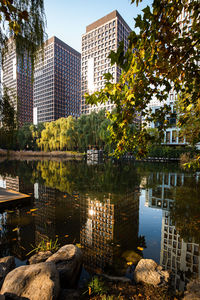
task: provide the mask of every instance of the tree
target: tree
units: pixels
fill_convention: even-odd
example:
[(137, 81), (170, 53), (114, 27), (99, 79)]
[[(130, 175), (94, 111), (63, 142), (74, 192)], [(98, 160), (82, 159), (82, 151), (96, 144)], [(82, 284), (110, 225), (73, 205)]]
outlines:
[(0, 102), (0, 114), (2, 126), (0, 130), (0, 144), (2, 148), (10, 149), (10, 148), (14, 141), (15, 132), (16, 128), (16, 115), (15, 110), (12, 104), (8, 95), (7, 90), (5, 90), (4, 94)]
[[(186, 121), (190, 121), (189, 111), (198, 108), (200, 101), (200, 84), (199, 67), (198, 63), (200, 46), (199, 47), (200, 35), (199, 25), (200, 23), (200, 4), (198, 0), (193, 0), (189, 1), (185, 0), (154, 0), (151, 9), (148, 5), (143, 11), (143, 16), (139, 14), (135, 20), (135, 26), (139, 28), (139, 33), (131, 32), (129, 39), (129, 44), (128, 51), (124, 53), (123, 41), (120, 45), (116, 53), (111, 50), (110, 57), (112, 64), (116, 63), (122, 70), (122, 74), (118, 83), (115, 84), (110, 82), (112, 77), (109, 73), (105, 75), (106, 82), (103, 90), (90, 95), (86, 94), (86, 101), (90, 104), (102, 103), (109, 100), (115, 104), (116, 110), (108, 115), (113, 124), (110, 126), (111, 138), (116, 144), (115, 154), (118, 156), (127, 151), (134, 151), (137, 156), (142, 156), (146, 154), (148, 142), (152, 137), (146, 128), (145, 122), (133, 135), (130, 130), (130, 126), (138, 116), (145, 117), (147, 121), (159, 122), (158, 130), (160, 134), (160, 140), (163, 136), (163, 133), (169, 124), (166, 119), (166, 114), (170, 113), (169, 107), (164, 104), (171, 89), (175, 91), (181, 104), (183, 115), (179, 120), (179, 125), (183, 126)], [(155, 96), (163, 105), (155, 115), (147, 111), (148, 105)], [(187, 110), (188, 114), (184, 114)], [(141, 2), (136, 0), (136, 3)]]
[(31, 128), (31, 124), (27, 123), (23, 125), (23, 126), (18, 129), (17, 134), (17, 141), (20, 149), (23, 150), (33, 150), (35, 145), (35, 143), (32, 132)]
[[(29, 58), (30, 56), (32, 65), (34, 65), (34, 61), (38, 47), (42, 46), (46, 37), (45, 32), (45, 25), (44, 0), (6, 0), (0, 0), (0, 23), (1, 27), (0, 32), (0, 50), (3, 56), (7, 48), (7, 44), (8, 38), (12, 37), (15, 42), (17, 54), (23, 58), (24, 53), (28, 53), (27, 54)], [(7, 28), (7, 30), (4, 29)]]

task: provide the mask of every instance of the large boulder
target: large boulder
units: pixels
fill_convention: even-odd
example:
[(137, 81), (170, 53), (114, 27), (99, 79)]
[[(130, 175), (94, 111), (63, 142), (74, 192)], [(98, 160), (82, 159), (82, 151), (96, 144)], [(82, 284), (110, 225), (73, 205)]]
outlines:
[(40, 299), (45, 300), (53, 299), (51, 300), (57, 299), (60, 291), (59, 276), (58, 272), (55, 266), (55, 264), (51, 263), (47, 263), (43, 262), (45, 263), (40, 263), (36, 264), (23, 266), (19, 267), (8, 273), (5, 279), (1, 290), (1, 294), (8, 294), (12, 295), (13, 294), (19, 297), (29, 298), (27, 299), (31, 300), (36, 300)]
[(6, 275), (15, 268), (15, 260), (13, 256), (6, 256), (8, 257), (0, 258), (0, 289), (3, 283), (3, 281)]
[(138, 263), (134, 272), (134, 276), (135, 280), (137, 283), (140, 282), (154, 285), (155, 286), (156, 286), (162, 283), (167, 283), (169, 278), (169, 272), (167, 271), (163, 271), (161, 266), (151, 259), (141, 259)]
[(39, 252), (29, 258), (28, 262), (30, 263), (28, 264), (37, 264), (35, 263), (45, 262), (52, 254), (52, 252), (48, 251), (44, 251), (46, 252)]
[(185, 293), (184, 300), (193, 300), (200, 299), (200, 279), (194, 279), (190, 281), (187, 285), (186, 289), (187, 289)]
[(71, 244), (62, 247), (54, 254), (48, 258), (46, 262), (54, 262), (59, 273), (61, 286), (63, 288), (73, 288), (76, 284), (79, 278), (81, 269), (82, 261), (82, 254), (81, 250), (77, 247)]

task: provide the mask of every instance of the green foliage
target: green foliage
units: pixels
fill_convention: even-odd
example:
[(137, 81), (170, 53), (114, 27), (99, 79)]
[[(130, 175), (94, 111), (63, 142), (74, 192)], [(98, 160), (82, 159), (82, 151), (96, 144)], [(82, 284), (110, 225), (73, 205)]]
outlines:
[(8, 94), (8, 90), (6, 89), (5, 88), (3, 96), (0, 100), (0, 106), (1, 120), (3, 127), (6, 130), (4, 131), (12, 132), (15, 130), (16, 126), (16, 115), (14, 107), (14, 105), (10, 99)]
[(15, 110), (12, 102), (8, 94), (8, 90), (6, 89), (5, 88), (3, 96), (0, 100), (0, 111), (2, 127), (0, 129), (0, 147), (6, 149), (10, 149), (11, 147), (15, 147), (15, 140), (16, 130), (17, 120)]
[(101, 280), (96, 276), (95, 277), (94, 276), (90, 282), (89, 281), (88, 287), (88, 291), (87, 289), (86, 293), (88, 292), (89, 295), (100, 295), (98, 296), (105, 294), (107, 291), (107, 289), (103, 281)]
[(61, 118), (55, 121), (46, 123), (44, 125), (44, 129), (41, 133), (41, 137), (37, 139), (37, 141), (38, 147), (45, 151), (64, 150), (72, 150), (74, 146), (74, 141), (73, 136), (74, 126), (75, 120), (70, 116), (67, 118)]
[(42, 240), (38, 245), (34, 247), (33, 245), (34, 249), (30, 251), (27, 255), (27, 256), (34, 252), (37, 253), (41, 252), (50, 251), (53, 253), (54, 253), (58, 250), (60, 245), (58, 243), (58, 239), (57, 239), (54, 241), (53, 241), (50, 239), (45, 239), (47, 240)]
[(191, 157), (193, 157), (194, 156), (196, 152), (195, 148), (189, 147), (173, 146), (155, 145), (149, 148), (148, 155), (150, 157), (167, 158), (180, 158), (181, 155), (185, 153), (190, 153)]
[(33, 150), (34, 148), (34, 141), (32, 136), (32, 132), (30, 126), (30, 124), (26, 123), (28, 124), (25, 124), (21, 127), (18, 129), (17, 134), (17, 141), (19, 149), (24, 150), (24, 149), (29, 150)]
[(109, 133), (108, 129), (109, 121), (105, 116), (105, 111), (103, 110), (98, 113), (93, 112), (89, 115), (83, 115), (79, 118), (77, 120), (70, 116), (67, 118), (62, 118), (55, 121), (44, 124), (44, 128), (41, 132), (41, 136), (37, 138), (36, 142), (38, 146), (41, 150), (47, 151), (60, 150), (73, 150), (86, 151), (90, 147), (105, 148), (109, 151), (108, 137), (109, 139)]
[[(130, 132), (130, 126), (139, 116), (145, 117), (147, 121), (159, 121), (159, 127), (160, 139), (162, 139), (164, 131), (169, 125), (166, 121), (166, 116), (170, 111), (168, 105), (163, 105), (159, 110), (156, 115), (147, 110), (149, 102), (155, 97), (164, 104), (172, 87), (179, 96), (179, 100), (183, 107), (182, 112), (198, 106), (200, 95), (199, 67), (197, 61), (199, 56), (200, 34), (199, 28), (200, 18), (199, 10), (200, 4), (197, 0), (188, 1), (184, 0), (178, 0), (160, 1), (154, 0), (151, 9), (148, 5), (143, 11), (143, 15), (138, 15), (135, 21), (135, 26), (139, 29), (139, 33), (132, 32), (129, 37), (129, 44), (127, 53), (124, 54), (123, 44), (121, 44), (115, 54), (112, 50), (110, 56), (112, 64), (116, 63), (121, 67), (123, 71), (118, 83), (111, 83), (108, 77), (103, 90), (90, 95), (86, 95), (86, 99), (87, 103), (92, 104), (103, 103), (109, 100), (115, 104), (116, 110), (109, 115), (111, 122), (110, 131), (112, 140), (116, 146), (114, 155), (118, 156), (127, 151), (131, 151), (140, 157), (146, 155), (148, 151), (148, 144), (153, 138), (147, 130), (145, 124), (138, 128), (134, 133)], [(179, 17), (185, 10), (185, 16), (182, 24), (180, 24)], [(179, 122), (180, 127), (189, 118)], [(136, 0), (137, 5), (140, 2)]]

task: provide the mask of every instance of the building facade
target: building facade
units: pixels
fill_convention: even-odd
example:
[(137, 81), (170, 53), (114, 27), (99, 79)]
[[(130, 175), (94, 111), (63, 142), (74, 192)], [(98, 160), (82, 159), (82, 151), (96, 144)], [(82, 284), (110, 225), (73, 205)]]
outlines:
[(34, 119), (34, 124), (37, 124), (41, 122), (48, 122), (56, 120), (62, 117), (66, 117), (70, 115), (74, 117), (78, 117), (80, 113), (80, 103), (81, 95), (80, 96), (81, 89), (81, 76), (80, 72), (81, 64), (81, 54), (56, 37), (52, 37), (45, 43), (43, 52), (41, 49), (35, 65), (34, 78), (34, 87), (33, 91), (34, 105), (33, 111)]
[(11, 38), (8, 42), (8, 49), (4, 57), (2, 67), (2, 84), (3, 90), (7, 89), (7, 94), (9, 95), (11, 104), (14, 106), (17, 115), (17, 119), (19, 126), (21, 126), (26, 123), (33, 123), (33, 95), (32, 72), (32, 67), (30, 58), (24, 53), (24, 57), (19, 57), (16, 52), (15, 44)]
[[(166, 116), (166, 120), (168, 121), (169, 125), (169, 127), (165, 130), (163, 144), (168, 145), (175, 145), (173, 146), (180, 145), (187, 145), (186, 139), (180, 133), (180, 129), (177, 125), (177, 114), (176, 107), (177, 93), (173, 90), (175, 89), (171, 89), (167, 99), (164, 103), (160, 103), (159, 100), (152, 100), (148, 106), (149, 109), (151, 109), (151, 112), (154, 113), (158, 110), (160, 110), (164, 104), (170, 105), (169, 106), (171, 110), (171, 114)], [(157, 128), (159, 124), (155, 122), (149, 122), (148, 125), (149, 128)]]
[(119, 11), (114, 11), (86, 27), (86, 33), (82, 35), (82, 45), (81, 80), (81, 93), (82, 97), (81, 102), (81, 114), (88, 114), (92, 111), (97, 111), (101, 109), (105, 108), (109, 111), (111, 111), (114, 105), (108, 101), (107, 103), (96, 106), (86, 105), (84, 95), (86, 93), (92, 93), (100, 90), (104, 87), (105, 81), (103, 74), (107, 73), (111, 73), (113, 77), (113, 82), (116, 83), (119, 79), (121, 73), (120, 69), (115, 65), (111, 66), (110, 60), (108, 56), (111, 50), (116, 51), (119, 45), (119, 41), (124, 41), (124, 50), (126, 51), (128, 47), (128, 37), (131, 30), (130, 28), (118, 12)]

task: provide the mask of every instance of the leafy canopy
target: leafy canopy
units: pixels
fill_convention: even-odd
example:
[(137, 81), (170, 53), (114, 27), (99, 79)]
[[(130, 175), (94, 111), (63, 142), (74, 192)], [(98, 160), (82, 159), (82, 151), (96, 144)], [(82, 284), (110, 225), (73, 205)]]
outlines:
[[(130, 130), (130, 125), (139, 116), (146, 118), (147, 122), (151, 120), (159, 123), (160, 138), (162, 138), (164, 131), (169, 124), (166, 119), (166, 114), (170, 113), (168, 106), (164, 104), (172, 88), (178, 96), (181, 106), (179, 125), (182, 126), (188, 121), (192, 109), (200, 105), (200, 85), (199, 66), (197, 62), (199, 58), (200, 25), (200, 2), (197, 0), (185, 1), (187, 0), (154, 0), (151, 9), (148, 5), (143, 11), (143, 15), (138, 15), (135, 19), (135, 26), (140, 29), (138, 34), (134, 31), (130, 33), (128, 51), (124, 53), (123, 41), (115, 54), (112, 50), (109, 56), (112, 64), (116, 63), (122, 70), (122, 74), (118, 83), (111, 83), (109, 76), (105, 77), (106, 81), (104, 89), (91, 95), (86, 94), (86, 101), (90, 104), (102, 103), (109, 100), (116, 105), (116, 111), (108, 115), (112, 122), (111, 129), (111, 138), (117, 145), (115, 151), (117, 156), (131, 150), (139, 156), (144, 156), (147, 152), (147, 148), (148, 142), (152, 140), (152, 136), (148, 133), (145, 122), (134, 134)], [(149, 103), (155, 96), (163, 105), (157, 113), (153, 114), (147, 110)], [(141, 1), (136, 0), (136, 4)]]

